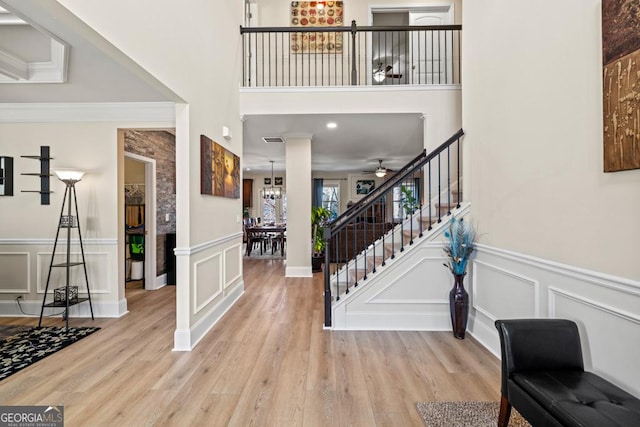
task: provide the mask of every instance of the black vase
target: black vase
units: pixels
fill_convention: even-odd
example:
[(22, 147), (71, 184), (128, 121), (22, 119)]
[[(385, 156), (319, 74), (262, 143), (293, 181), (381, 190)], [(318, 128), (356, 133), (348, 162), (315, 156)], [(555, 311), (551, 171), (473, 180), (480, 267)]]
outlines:
[(449, 294), (451, 321), (452, 321), (453, 336), (458, 339), (464, 339), (465, 335), (468, 317), (469, 305), (468, 307), (469, 298), (468, 294), (464, 287), (463, 281), (466, 273), (461, 274), (454, 274), (454, 285)]

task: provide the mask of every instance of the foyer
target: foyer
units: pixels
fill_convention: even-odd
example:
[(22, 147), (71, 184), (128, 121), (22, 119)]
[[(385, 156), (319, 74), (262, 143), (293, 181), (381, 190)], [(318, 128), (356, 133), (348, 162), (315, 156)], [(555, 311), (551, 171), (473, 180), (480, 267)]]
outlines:
[[(417, 401), (468, 400), (499, 400), (499, 361), (474, 339), (455, 340), (450, 332), (330, 331), (322, 329), (322, 275), (311, 278), (283, 278), (283, 260), (244, 259), (245, 293), (240, 299), (191, 352), (172, 352), (175, 311), (175, 287), (168, 286), (155, 291), (134, 290), (129, 296), (130, 313), (119, 319), (74, 320), (74, 324), (101, 326), (100, 331), (0, 382), (0, 405), (45, 405), (55, 402), (64, 406), (66, 426), (129, 426), (152, 425), (271, 426), (294, 425), (317, 426), (354, 425), (420, 426), (422, 422), (415, 407)], [(1, 325), (10, 323), (12, 318), (0, 318)]]

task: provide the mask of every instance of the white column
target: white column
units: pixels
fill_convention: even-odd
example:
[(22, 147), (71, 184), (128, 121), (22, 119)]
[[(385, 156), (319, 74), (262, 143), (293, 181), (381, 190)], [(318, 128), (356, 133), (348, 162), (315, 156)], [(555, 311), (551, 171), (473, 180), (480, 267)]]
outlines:
[(312, 134), (285, 134), (286, 161), (287, 226), (286, 277), (311, 277), (311, 212), (312, 194), (311, 142)]
[(174, 333), (174, 351), (190, 351), (192, 347), (191, 327), (192, 328), (190, 303), (192, 295), (192, 278), (190, 272), (190, 251), (189, 247), (191, 243), (190, 230), (190, 219), (191, 213), (190, 194), (191, 188), (189, 171), (195, 169), (190, 164), (189, 150), (190, 140), (190, 106), (186, 104), (176, 104), (176, 117), (175, 121), (176, 131), (176, 234), (177, 240), (175, 253), (176, 257), (176, 329)]

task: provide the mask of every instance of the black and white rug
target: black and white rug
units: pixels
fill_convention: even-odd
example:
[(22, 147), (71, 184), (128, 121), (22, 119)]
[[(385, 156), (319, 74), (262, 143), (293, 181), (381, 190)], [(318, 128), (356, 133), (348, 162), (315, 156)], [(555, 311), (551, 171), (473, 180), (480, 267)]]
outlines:
[(13, 374), (46, 357), (91, 334), (101, 328), (95, 327), (71, 327), (67, 329), (63, 327), (43, 327), (26, 330), (0, 340), (0, 380), (4, 379)]

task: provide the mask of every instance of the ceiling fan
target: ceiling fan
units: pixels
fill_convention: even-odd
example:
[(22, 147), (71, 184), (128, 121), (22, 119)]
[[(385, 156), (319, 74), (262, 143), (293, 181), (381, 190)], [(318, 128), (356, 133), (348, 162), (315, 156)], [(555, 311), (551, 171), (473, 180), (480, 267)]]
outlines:
[(378, 160), (379, 164), (379, 166), (374, 170), (367, 171), (363, 171), (363, 174), (374, 174), (378, 177), (381, 178), (385, 176), (389, 172), (391, 171), (387, 169), (388, 168), (382, 166), (382, 160)]
[(383, 63), (378, 63), (378, 68), (374, 70), (373, 74), (373, 78), (376, 82), (380, 83), (387, 78), (395, 78), (397, 79), (402, 78), (403, 74), (396, 74), (392, 73), (393, 67), (392, 65), (388, 65), (385, 67), (383, 67)]

